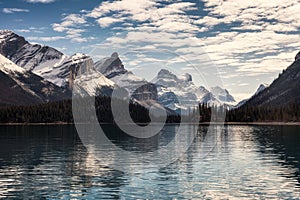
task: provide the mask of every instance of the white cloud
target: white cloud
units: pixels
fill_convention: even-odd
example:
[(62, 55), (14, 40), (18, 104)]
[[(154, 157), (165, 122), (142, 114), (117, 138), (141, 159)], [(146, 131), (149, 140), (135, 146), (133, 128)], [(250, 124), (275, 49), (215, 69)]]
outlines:
[(121, 18), (105, 17), (104, 17), (97, 20), (97, 21), (100, 26), (104, 28), (109, 26), (114, 23), (119, 22), (121, 22), (125, 20)]
[(56, 0), (25, 0), (26, 2), (31, 3), (46, 3), (44, 4), (48, 3), (51, 3), (55, 1)]
[(3, 8), (2, 11), (3, 13), (10, 14), (20, 12), (29, 12), (31, 11), (27, 9), (13, 8)]
[(61, 40), (67, 39), (65, 37), (59, 36), (52, 36), (50, 37), (28, 37), (28, 40), (37, 41), (47, 42), (51, 42)]
[[(242, 25), (260, 25), (258, 24), (267, 19), (273, 21), (277, 24), (282, 23), (289, 24), (290, 29), (296, 30), (295, 29), (299, 30), (300, 22), (300, 11), (299, 13), (300, 5), (300, 0), (293, 1), (287, 0), (280, 0), (272, 1), (272, 3), (268, 0), (253, 1), (235, 0), (230, 0), (226, 1), (222, 0), (218, 1), (214, 0), (204, 0), (206, 8), (209, 12), (209, 15), (213, 16), (214, 19), (217, 16), (223, 18), (219, 22), (216, 20), (212, 20), (216, 23), (212, 25), (214, 25), (221, 23), (242, 22)], [(203, 20), (208, 23), (208, 20)]]
[[(190, 65), (208, 68), (213, 65), (210, 60), (217, 66), (225, 70), (222, 76), (225, 80), (238, 79), (247, 76), (257, 77), (264, 73), (269, 77), (273, 76), (291, 63), (299, 46), (300, 12), (300, 0), (293, 1), (287, 0), (278, 0), (270, 2), (269, 0), (252, 1), (236, 0), (204, 0), (204, 10), (208, 12), (208, 16), (201, 16), (202, 12), (195, 2), (147, 0), (120, 0), (116, 1), (105, 1), (91, 11), (84, 10), (78, 14), (72, 14), (62, 19), (61, 23), (53, 24), (53, 30), (60, 32), (64, 32), (68, 38), (74, 42), (87, 42), (87, 38), (83, 39), (82, 34), (86, 31), (85, 27), (89, 18), (98, 24), (100, 28), (111, 28), (111, 35), (104, 40), (98, 47), (101, 55), (106, 53), (107, 49), (119, 51), (136, 50), (143, 52), (167, 49), (175, 55), (166, 62), (170, 64), (181, 64), (186, 60), (184, 70), (190, 70)], [(150, 56), (142, 61), (157, 63)], [(251, 82), (244, 82), (239, 85), (252, 87)], [(129, 60), (130, 64), (135, 65), (139, 64), (138, 60)], [(236, 83), (233, 87), (239, 87)]]
[(19, 29), (15, 31), (23, 33), (29, 33), (31, 31), (27, 29)]
[(65, 32), (66, 34), (66, 38), (68, 38), (73, 42), (84, 42), (88, 41), (88, 38), (84, 38), (82, 35), (82, 33), (86, 32), (86, 31), (85, 27), (88, 25), (84, 15), (78, 14), (69, 14), (63, 18), (61, 23), (56, 23), (52, 24), (52, 27), (54, 31), (59, 32)]

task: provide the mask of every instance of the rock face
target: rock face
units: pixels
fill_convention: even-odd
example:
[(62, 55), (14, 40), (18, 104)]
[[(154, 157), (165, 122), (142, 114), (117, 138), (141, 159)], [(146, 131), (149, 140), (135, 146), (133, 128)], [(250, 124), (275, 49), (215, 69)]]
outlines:
[(95, 63), (95, 69), (117, 84), (118, 86), (123, 88), (127, 90), (132, 97), (136, 99), (141, 101), (150, 100), (157, 100), (158, 96), (157, 95), (157, 90), (155, 84), (150, 83), (148, 82), (144, 79), (135, 75), (131, 72), (125, 69), (124, 66), (117, 53), (113, 53), (110, 57), (105, 58)]
[(31, 72), (29, 72), (18, 66), (0, 54), (0, 80), (1, 78), (0, 87), (0, 93), (6, 95), (1, 95), (0, 100), (0, 105), (25, 105), (43, 103), (65, 99), (68, 99), (71, 95), (70, 91), (64, 90), (53, 84), (47, 81)]
[[(12, 61), (19, 66), (26, 70), (44, 78), (48, 81), (60, 87), (67, 89), (72, 89), (73, 87), (75, 78), (79, 75), (84, 75), (79, 82), (82, 84), (81, 91), (82, 94), (96, 95), (96, 91), (100, 91), (102, 87), (107, 87), (111, 89), (116, 85), (100, 73), (95, 70), (93, 61), (91, 57), (85, 54), (77, 53), (71, 56), (68, 56), (51, 47), (38, 45), (39, 44), (31, 44), (22, 37), (10, 31), (5, 30), (0, 32), (0, 53)], [(86, 83), (83, 82), (84, 79)]]
[(65, 65), (69, 66), (70, 71), (68, 83), (70, 88), (76, 87), (76, 94), (79, 94), (81, 96), (110, 95), (112, 90), (115, 88), (115, 83), (107, 78), (101, 73), (96, 71), (94, 67), (94, 63), (91, 57), (84, 54), (78, 53), (70, 57), (69, 62), (65, 63)]
[(299, 53), (298, 53), (295, 60), (283, 73), (279, 75), (279, 77), (272, 82), (269, 87), (266, 88), (262, 91), (258, 93), (248, 100), (243, 106), (274, 106), (272, 107), (280, 106), (284, 106), (290, 103), (295, 103), (300, 104), (300, 64)]
[(128, 72), (124, 67), (124, 66), (117, 53), (116, 52), (112, 54), (111, 57), (107, 57), (102, 59), (102, 60), (96, 62), (95, 65), (95, 69), (103, 74), (108, 78), (112, 78), (119, 75), (124, 74)]
[(156, 84), (158, 91), (158, 101), (163, 105), (175, 111), (180, 109), (187, 110), (192, 107), (196, 107), (200, 103), (206, 103), (212, 105), (230, 105), (235, 103), (234, 98), (229, 94), (227, 90), (225, 90), (219, 87), (215, 87), (211, 89), (211, 91), (207, 90), (205, 87), (201, 86), (199, 87), (194, 84), (192, 80), (192, 76), (189, 74), (185, 74), (181, 77), (177, 76), (168, 70), (163, 69), (158, 72), (157, 77), (152, 81)]
[(61, 87), (64, 82), (60, 80), (54, 75), (58, 74), (63, 73), (65, 69), (64, 70), (60, 64), (67, 60), (67, 56), (55, 49), (47, 46), (43, 46), (36, 44), (31, 44), (22, 37), (16, 34), (11, 31), (3, 30), (5, 31), (0, 31), (0, 53), (12, 61), (19, 66), (38, 75), (43, 77), (49, 81)]

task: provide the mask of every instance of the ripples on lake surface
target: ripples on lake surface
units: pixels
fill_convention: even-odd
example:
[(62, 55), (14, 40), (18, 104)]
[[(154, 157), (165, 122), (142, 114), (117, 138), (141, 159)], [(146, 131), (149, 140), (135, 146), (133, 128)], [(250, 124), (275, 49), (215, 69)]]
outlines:
[[(227, 126), (223, 128), (222, 134), (218, 139), (216, 145), (207, 156), (203, 156), (203, 134), (206, 130), (206, 126), (201, 126), (198, 136), (185, 155), (175, 162), (158, 170), (151, 170), (144, 166), (145, 171), (137, 173), (125, 173), (107, 167), (88, 152), (81, 142), (74, 127), (70, 125), (54, 126), (0, 126), (0, 198), (25, 199), (55, 199), (59, 198), (70, 199), (170, 199), (299, 199), (300, 195), (300, 127), (296, 126)], [(122, 142), (116, 136), (118, 131), (113, 127), (108, 125), (106, 129), (110, 131), (110, 139), (127, 150), (138, 150), (142, 146), (148, 144), (146, 151), (155, 150), (157, 144), (167, 144), (174, 135), (165, 135), (157, 139), (154, 143), (130, 139), (121, 137)], [(196, 128), (191, 125), (187, 125), (186, 130), (192, 130)], [(214, 142), (205, 146), (215, 146)]]

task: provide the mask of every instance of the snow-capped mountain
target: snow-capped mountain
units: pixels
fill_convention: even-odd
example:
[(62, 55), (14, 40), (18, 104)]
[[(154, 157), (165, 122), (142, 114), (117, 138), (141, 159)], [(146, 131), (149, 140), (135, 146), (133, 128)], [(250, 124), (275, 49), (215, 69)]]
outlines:
[(269, 84), (265, 83), (261, 84), (260, 85), (253, 96), (258, 94), (264, 90), (268, 87), (269, 87)]
[(118, 53), (114, 53), (109, 57), (103, 58), (103, 59), (95, 63), (95, 69), (106, 76), (108, 78), (118, 85), (118, 86), (123, 88), (127, 90), (130, 95), (134, 98), (138, 100), (157, 100), (157, 90), (155, 85), (146, 81), (145, 79), (137, 76), (132, 73), (132, 72), (125, 69), (123, 64), (118, 55)]
[(223, 89), (219, 87), (214, 87), (211, 92), (202, 86), (199, 87), (194, 84), (192, 80), (192, 76), (189, 74), (184, 74), (183, 76), (179, 77), (174, 74), (166, 69), (159, 70), (157, 77), (152, 81), (156, 84), (158, 91), (158, 101), (163, 105), (173, 110), (177, 110), (182, 109), (186, 110), (190, 107), (194, 107), (198, 105), (198, 103), (206, 103), (210, 105), (232, 105), (235, 101), (233, 97), (228, 93), (228, 91)]
[(0, 53), (12, 61), (19, 66), (38, 75), (59, 86), (62, 86), (63, 82), (61, 79), (56, 77), (57, 74), (62, 74), (67, 69), (63, 69), (62, 65), (68, 58), (67, 56), (55, 49), (47, 46), (42, 46), (38, 44), (31, 44), (22, 37), (9, 30), (2, 30), (0, 33)]
[(100, 93), (103, 95), (108, 95), (110, 90), (112, 90), (116, 87), (115, 83), (107, 78), (101, 73), (95, 70), (93, 60), (88, 56), (84, 54), (76, 54), (71, 57), (71, 61), (69, 65), (70, 71), (69, 79), (68, 81), (70, 89), (71, 87), (72, 89), (75, 84), (77, 91), (76, 89), (77, 94), (79, 94), (82, 96), (88, 95), (89, 96), (93, 96)]
[(101, 91), (102, 87), (107, 88), (113, 88), (115, 84), (100, 73), (95, 70), (93, 61), (91, 57), (85, 54), (77, 53), (71, 56), (68, 56), (53, 48), (46, 46), (42, 46), (38, 44), (31, 44), (22, 37), (8, 30), (2, 30), (0, 33), (0, 53), (22, 68), (35, 74), (60, 87), (72, 89), (76, 75), (79, 74), (85, 74), (77, 82), (81, 87), (81, 93), (84, 94), (95, 95), (97, 91)]
[(11, 61), (0, 54), (0, 80), (1, 78), (0, 87), (0, 93), (3, 94), (0, 98), (0, 104), (5, 105), (24, 105), (42, 103), (64, 99), (70, 98), (70, 92), (59, 87), (47, 81), (31, 72), (29, 72), (22, 68), (18, 66)]
[(236, 105), (232, 108), (238, 108), (245, 104), (246, 102), (254, 96), (258, 94), (264, 90), (268, 87), (269, 87), (269, 84), (263, 83), (264, 84), (260, 84), (258, 88), (254, 94), (249, 98), (245, 99), (241, 101)]
[(274, 107), (279, 106), (285, 106), (291, 103), (295, 103), (300, 104), (300, 91), (299, 87), (300, 83), (300, 51), (296, 56), (294, 61), (283, 73), (279, 75), (279, 77), (272, 82), (269, 87), (266, 88), (249, 99), (243, 106), (270, 106)]
[(222, 88), (218, 86), (214, 87), (210, 87), (212, 88), (210, 90), (214, 97), (222, 104), (229, 105), (227, 106), (232, 106), (236, 104), (236, 102), (233, 96), (229, 94), (229, 92), (225, 89)]

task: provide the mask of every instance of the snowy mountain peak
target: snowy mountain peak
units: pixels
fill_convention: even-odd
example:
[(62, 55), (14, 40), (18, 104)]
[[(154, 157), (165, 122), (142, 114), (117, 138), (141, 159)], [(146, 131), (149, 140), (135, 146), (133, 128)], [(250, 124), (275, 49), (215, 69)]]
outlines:
[(295, 58), (295, 62), (296, 61), (300, 60), (300, 51), (299, 51)]
[(238, 104), (234, 106), (234, 108), (238, 108), (247, 103), (247, 101), (258, 94), (264, 90), (268, 87), (269, 87), (269, 84), (263, 83), (262, 84), (261, 83), (256, 91), (250, 98), (244, 99), (238, 103)]
[(119, 57), (118, 53), (114, 52), (111, 56), (112, 57), (107, 57), (100, 60), (95, 63), (95, 69), (103, 74), (108, 78), (112, 78), (120, 74), (123, 74), (127, 72), (127, 70), (125, 69), (123, 64)]
[(172, 79), (178, 79), (177, 76), (168, 70), (166, 69), (162, 69), (158, 72), (157, 79), (163, 78)]
[(157, 79), (165, 79), (177, 81), (190, 82), (192, 81), (192, 75), (188, 73), (186, 73), (180, 76), (175, 75), (175, 74), (170, 71), (166, 69), (162, 69), (158, 72), (157, 77)]
[(43, 103), (51, 101), (57, 101), (62, 99), (66, 99), (70, 97), (69, 91), (62, 89), (31, 72), (29, 72), (22, 68), (18, 66), (7, 58), (0, 54), (0, 80), (1, 78), (0, 87), (0, 94), (8, 94), (0, 96), (0, 104), (11, 105), (21, 105), (30, 104)]
[(185, 80), (188, 81), (192, 81), (192, 75), (188, 73), (186, 73), (183, 75)]
[(13, 31), (9, 30), (0, 30), (0, 39), (1, 37), (1, 36), (8, 35), (14, 34), (13, 33)]
[(218, 86), (211, 88), (211, 92), (216, 98), (222, 102), (229, 104), (234, 105), (236, 102), (233, 96), (229, 94), (229, 92), (225, 89), (222, 88)]
[[(192, 80), (192, 76), (190, 74), (186, 73), (180, 76), (177, 76), (168, 70), (164, 69), (161, 69), (156, 77), (153, 81), (158, 88), (159, 100), (160, 103), (173, 110), (182, 109), (186, 109), (189, 107), (197, 106), (199, 102), (200, 103), (206, 103), (210, 105), (221, 105), (230, 106), (235, 104), (234, 98), (230, 95), (228, 91), (219, 87), (212, 87), (211, 91), (207, 90), (204, 86), (196, 86)], [(178, 104), (183, 102), (184, 106)]]
[(73, 55), (70, 57), (70, 61), (71, 59), (73, 64), (77, 64), (83, 62), (87, 60), (89, 60), (92, 58), (87, 55), (82, 53), (77, 53)]
[(264, 84), (260, 84), (260, 85), (256, 91), (254, 95), (255, 95), (266, 89), (269, 85), (270, 84), (262, 83)]

